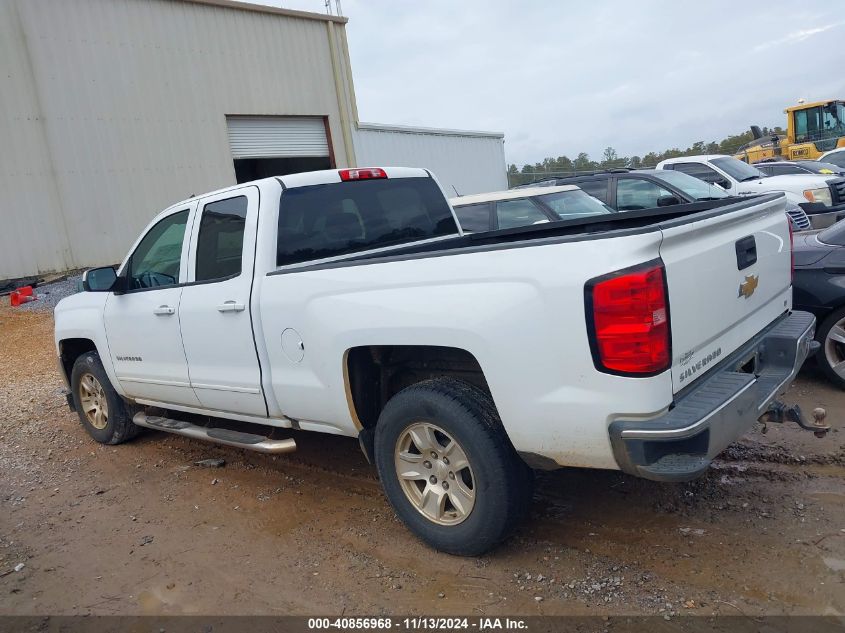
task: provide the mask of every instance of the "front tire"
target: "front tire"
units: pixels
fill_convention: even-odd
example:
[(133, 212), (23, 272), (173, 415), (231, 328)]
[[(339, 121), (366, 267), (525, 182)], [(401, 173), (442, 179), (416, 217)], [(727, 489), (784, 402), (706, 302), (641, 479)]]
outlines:
[(114, 389), (110, 382), (97, 352), (86, 352), (75, 360), (71, 375), (71, 386), (74, 404), (82, 425), (91, 437), (99, 443), (113, 445), (123, 443), (137, 436), (142, 429), (132, 422), (132, 409)]
[(450, 378), (437, 378), (409, 386), (390, 399), (379, 417), (375, 432), (375, 462), (386, 494), (397, 514), (412, 532), (435, 549), (458, 555), (480, 555), (506, 538), (516, 526), (530, 504), (532, 488), (532, 472), (518, 456), (506, 435), (490, 396), (470, 383)]

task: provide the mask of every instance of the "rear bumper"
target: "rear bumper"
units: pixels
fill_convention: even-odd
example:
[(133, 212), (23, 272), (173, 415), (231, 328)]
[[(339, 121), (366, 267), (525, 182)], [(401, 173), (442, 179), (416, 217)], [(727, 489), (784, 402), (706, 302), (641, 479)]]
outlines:
[(715, 457), (731, 443), (748, 431), (772, 402), (788, 388), (811, 351), (815, 328), (815, 318), (811, 313), (795, 311), (777, 320), (722, 362), (707, 375), (679, 394), (672, 408), (662, 416), (649, 420), (616, 420), (608, 427), (615, 459), (623, 472), (658, 481), (687, 481), (703, 474)]

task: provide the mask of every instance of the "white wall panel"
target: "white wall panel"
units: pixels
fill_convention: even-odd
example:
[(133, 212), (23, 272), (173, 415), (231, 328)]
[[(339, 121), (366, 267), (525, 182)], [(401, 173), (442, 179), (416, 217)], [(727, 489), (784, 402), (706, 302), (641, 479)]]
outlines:
[(435, 174), (449, 197), (455, 195), (456, 190), (462, 195), (507, 189), (507, 181), (503, 135), (495, 133), (417, 128), (360, 123), (355, 133), (355, 152), (358, 166), (377, 166), (381, 165), (425, 167)]
[(72, 260), (63, 220), (61, 204), (55, 182), (45, 128), (45, 121), (38, 104), (39, 100), (25, 45), (25, 37), (15, 4), (0, 0), (0, 129), (0, 279), (49, 270), (63, 269), (71, 264)]

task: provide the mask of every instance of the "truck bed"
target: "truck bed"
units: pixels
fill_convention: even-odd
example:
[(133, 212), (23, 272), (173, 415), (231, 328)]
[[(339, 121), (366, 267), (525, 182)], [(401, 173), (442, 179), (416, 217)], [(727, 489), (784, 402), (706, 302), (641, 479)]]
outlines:
[(268, 276), (313, 270), (459, 254), (481, 251), (531, 246), (543, 243), (560, 243), (609, 238), (647, 232), (736, 212), (777, 198), (782, 194), (767, 194), (759, 196), (750, 196), (738, 201), (734, 198), (729, 198), (676, 205), (669, 207), (631, 211), (593, 217), (585, 217), (478, 233), (470, 233), (462, 236), (392, 248), (378, 252), (361, 253), (333, 261), (289, 266), (269, 273)]

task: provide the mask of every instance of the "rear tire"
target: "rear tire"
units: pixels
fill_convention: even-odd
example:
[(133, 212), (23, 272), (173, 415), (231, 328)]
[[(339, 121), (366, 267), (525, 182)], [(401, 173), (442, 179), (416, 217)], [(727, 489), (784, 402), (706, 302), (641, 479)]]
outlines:
[(82, 425), (91, 437), (99, 443), (111, 445), (120, 444), (136, 437), (142, 429), (132, 422), (133, 409), (114, 389), (110, 382), (97, 352), (87, 352), (76, 359), (71, 374), (71, 386), (74, 404)]
[[(820, 343), (821, 347), (816, 355), (817, 361), (822, 370), (830, 381), (839, 388), (845, 389), (845, 308), (839, 308), (832, 313), (821, 323), (816, 332), (816, 340)], [(833, 368), (838, 365), (839, 373)]]
[(460, 380), (444, 377), (421, 382), (404, 389), (391, 398), (380, 415), (375, 431), (375, 462), (386, 494), (397, 514), (412, 532), (433, 548), (452, 554), (471, 556), (484, 553), (505, 539), (517, 525), (530, 505), (533, 485), (533, 473), (517, 455), (504, 430), (490, 396), (473, 385)]

